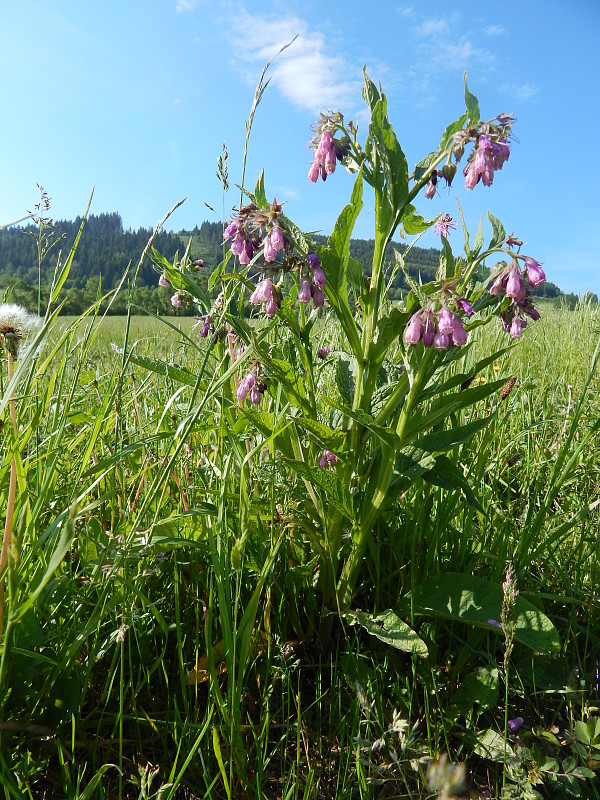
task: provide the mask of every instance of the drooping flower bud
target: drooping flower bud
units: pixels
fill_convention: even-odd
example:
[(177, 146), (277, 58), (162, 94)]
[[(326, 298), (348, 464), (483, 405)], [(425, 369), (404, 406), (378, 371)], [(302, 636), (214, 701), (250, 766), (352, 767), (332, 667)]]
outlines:
[(158, 282), (159, 286), (164, 287), (168, 287), (171, 285), (165, 274), (163, 272), (160, 277)]
[(416, 345), (421, 339), (423, 327), (420, 317), (420, 311), (412, 316), (405, 330), (404, 334), (405, 342), (408, 344)]
[(323, 290), (316, 285), (313, 285), (311, 289), (312, 298), (314, 303), (315, 307), (322, 307), (324, 304), (324, 295)]
[(256, 287), (250, 298), (250, 303), (255, 305), (265, 303), (270, 300), (273, 292), (273, 285), (271, 279), (264, 279)]
[(471, 305), (470, 305), (466, 299), (462, 298), (457, 300), (457, 304), (461, 307), (462, 311), (469, 316), (473, 315), (475, 312)]
[(524, 260), (526, 269), (528, 282), (533, 288), (544, 282), (546, 278), (544, 270), (541, 267), (540, 263), (534, 259), (526, 256)]
[(311, 298), (311, 284), (309, 280), (304, 280), (301, 284), (298, 295), (298, 300), (302, 303), (306, 303), (310, 302)]
[(324, 359), (328, 356), (330, 352), (330, 348), (326, 345), (321, 347), (317, 350), (317, 354), (318, 358), (323, 360)]
[(451, 335), (453, 332), (454, 325), (452, 313), (447, 306), (444, 306), (439, 313), (437, 328), (437, 332), (446, 335)]
[(461, 346), (467, 343), (467, 334), (462, 322), (458, 315), (454, 315), (453, 320), (452, 340), (454, 345)]
[(181, 308), (182, 306), (182, 298), (179, 292), (177, 292), (171, 297), (170, 301), (174, 308)]
[(440, 333), (438, 330), (434, 335), (433, 342), (434, 348), (438, 350), (444, 350), (449, 348), (451, 343), (450, 337), (446, 334)]
[(523, 302), (525, 298), (525, 288), (522, 274), (515, 261), (509, 272), (505, 290), (505, 296), (518, 302)]
[(313, 280), (314, 284), (321, 290), (325, 287), (326, 282), (326, 278), (324, 273), (320, 266), (317, 265), (312, 268)]

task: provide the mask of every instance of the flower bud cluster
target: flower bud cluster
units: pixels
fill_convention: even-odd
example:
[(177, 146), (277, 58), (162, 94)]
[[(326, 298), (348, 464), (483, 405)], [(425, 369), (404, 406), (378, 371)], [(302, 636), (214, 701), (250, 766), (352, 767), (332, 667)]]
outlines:
[(241, 380), (237, 389), (236, 394), (237, 399), (241, 402), (245, 401), (247, 396), (251, 404), (258, 405), (261, 401), (263, 395), (266, 390), (266, 384), (258, 378), (254, 371), (251, 371)]
[[(535, 288), (545, 281), (545, 274), (539, 262), (528, 256), (515, 254), (509, 264), (503, 261), (496, 264), (490, 279), (489, 293), (495, 296), (503, 295), (512, 301), (511, 305), (500, 313), (500, 317), (503, 329), (513, 338), (519, 338), (527, 324), (527, 316), (536, 321), (541, 316), (535, 308), (527, 291), (528, 287)], [(504, 243), (520, 245), (520, 241), (511, 236)], [(523, 261), (523, 270), (519, 264), (519, 260)]]
[(465, 178), (465, 189), (473, 189), (481, 181), (486, 186), (491, 186), (495, 171), (500, 170), (509, 157), (510, 153), (510, 147), (508, 143), (514, 119), (510, 114), (502, 114), (492, 120), (482, 123), (478, 126), (472, 125), (454, 134), (454, 143), (452, 152), (457, 163), (462, 159), (466, 145), (470, 142), (474, 142), (475, 148), (470, 155), (463, 171)]
[(337, 461), (337, 458), (334, 453), (328, 450), (324, 450), (320, 458), (319, 465), (322, 469), (334, 468)]
[(302, 271), (300, 287), (298, 295), (299, 302), (308, 303), (312, 300), (316, 308), (324, 305), (324, 289), (326, 281), (325, 275), (321, 267), (321, 262), (317, 255), (313, 253), (309, 253), (307, 257), (308, 265), (308, 269)]
[(317, 354), (318, 358), (322, 360), (326, 359), (329, 355), (330, 354), (330, 350), (329, 346), (325, 345), (324, 345), (317, 350)]
[[(314, 158), (308, 173), (308, 180), (316, 183), (320, 174), (324, 182), (327, 177), (335, 172), (337, 160), (341, 162), (351, 149), (350, 139), (343, 130), (343, 115), (338, 111), (336, 114), (325, 115), (321, 114), (320, 122), (314, 126), (315, 134), (312, 140), (311, 147), (314, 151)], [(344, 135), (340, 138), (335, 138), (333, 134), (340, 130)]]
[(238, 257), (241, 264), (248, 265), (261, 248), (264, 261), (271, 264), (276, 261), (279, 252), (285, 249), (293, 250), (293, 241), (283, 226), (280, 217), (283, 206), (274, 199), (268, 210), (258, 208), (255, 203), (251, 203), (241, 208), (237, 215), (233, 218), (224, 231), (224, 242), (233, 238), (230, 248), (231, 252)]
[(445, 301), (439, 310), (435, 301), (430, 301), (412, 316), (404, 332), (404, 337), (407, 344), (417, 345), (421, 340), (426, 347), (434, 347), (438, 350), (445, 350), (452, 347), (467, 344), (467, 334), (458, 311), (459, 308), (468, 314), (474, 312), (466, 300), (452, 301), (457, 308), (454, 312)]
[(201, 338), (207, 338), (210, 334), (214, 334), (215, 330), (214, 319), (212, 314), (208, 314), (198, 318), (197, 322), (194, 326), (194, 328), (200, 326), (200, 334)]
[(276, 312), (281, 306), (282, 293), (279, 287), (275, 286), (270, 278), (266, 278), (259, 282), (250, 298), (250, 303), (256, 305), (264, 305), (265, 314), (269, 317), (275, 316)]

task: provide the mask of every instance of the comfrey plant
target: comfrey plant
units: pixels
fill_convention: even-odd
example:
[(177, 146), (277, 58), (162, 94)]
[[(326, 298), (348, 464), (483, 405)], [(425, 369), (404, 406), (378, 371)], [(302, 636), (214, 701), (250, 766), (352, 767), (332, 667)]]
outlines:
[[(500, 221), (490, 214), (493, 237), (485, 249), (482, 224), (472, 244), (459, 208), (465, 242), (462, 255), (455, 257), (448, 241), (457, 224), (448, 213), (428, 222), (414, 206), (418, 196), (433, 197), (441, 180), (450, 185), (468, 149), (464, 172), (466, 190), (490, 185), (509, 158), (513, 117), (504, 114), (482, 123), (478, 103), (465, 84), (466, 112), (445, 129), (439, 146), (410, 170), (388, 117), (386, 97), (365, 74), (363, 95), (369, 111), (369, 127), (362, 145), (357, 127), (339, 112), (320, 116), (312, 140), (313, 160), (307, 175), (312, 183), (332, 177), (339, 163), (356, 176), (349, 204), (341, 212), (326, 245), (315, 243), (284, 214), (282, 202), (266, 199), (263, 175), (224, 229), (225, 258), (209, 280), (210, 289), (220, 280), (223, 288), (217, 305), (196, 289), (187, 273), (154, 254), (155, 262), (168, 281), (198, 304), (206, 330), (225, 331), (213, 337), (217, 357), (225, 367), (223, 386), (228, 384), (231, 424), (248, 433), (248, 453), (239, 470), (253, 470), (252, 452), (263, 447), (278, 454), (272, 464), (298, 492), (278, 517), (304, 541), (293, 556), (315, 563), (323, 607), (349, 614), (364, 577), (365, 556), (380, 522), (392, 520), (412, 483), (421, 480), (462, 491), (467, 501), (477, 503), (463, 473), (447, 454), (469, 440), (495, 416), (477, 419), (472, 407), (502, 389), (505, 379), (470, 387), (470, 382), (492, 359), (467, 368), (463, 361), (474, 328), (497, 316), (511, 337), (519, 338), (528, 320), (539, 318), (530, 293), (545, 277), (539, 262), (520, 251), (522, 241), (507, 235)], [(437, 280), (422, 286), (405, 274), (411, 289), (403, 303), (391, 307), (386, 294), (389, 272), (386, 256), (394, 235), (415, 236), (434, 226), (442, 245)], [(374, 253), (369, 275), (350, 254), (351, 233), (362, 208), (366, 183), (374, 194)], [(265, 513), (258, 490), (239, 514), (245, 525), (261, 531)], [(247, 300), (259, 312), (256, 326), (246, 322)], [(394, 270), (404, 268), (403, 257), (396, 252)], [(335, 370), (335, 390), (324, 381)], [(485, 264), (499, 258), (492, 271)], [(459, 413), (469, 411), (468, 423)], [(258, 469), (251, 478), (260, 481)]]

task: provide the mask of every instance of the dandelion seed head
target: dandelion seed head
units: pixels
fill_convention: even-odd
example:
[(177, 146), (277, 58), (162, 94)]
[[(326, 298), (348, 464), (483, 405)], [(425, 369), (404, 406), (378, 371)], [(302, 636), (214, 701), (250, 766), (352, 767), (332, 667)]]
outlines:
[(31, 314), (24, 308), (18, 304), (2, 303), (0, 306), (0, 335), (3, 339), (8, 352), (16, 359), (18, 356), (22, 340), (39, 325), (39, 318), (35, 315)]

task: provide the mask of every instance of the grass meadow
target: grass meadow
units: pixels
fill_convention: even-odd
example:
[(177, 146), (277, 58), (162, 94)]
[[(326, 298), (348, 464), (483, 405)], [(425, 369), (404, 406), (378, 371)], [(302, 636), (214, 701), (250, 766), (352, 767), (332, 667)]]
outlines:
[[(357, 589), (355, 608), (395, 609), (427, 645), (425, 654), (398, 649), (343, 614), (330, 613), (328, 645), (317, 636), (321, 619), (314, 561), (289, 510), (297, 501), (294, 475), (281, 470), (269, 448), (258, 448), (241, 415), (232, 423), (223, 396), (218, 355), (198, 334), (192, 318), (59, 318), (44, 333), (38, 351), (22, 361), (16, 400), (19, 435), (11, 438), (5, 401), (0, 491), (6, 504), (11, 458), (17, 456), (17, 492), (7, 582), (7, 608), (0, 676), (0, 781), (4, 798), (155, 798), (266, 798), (599, 797), (600, 744), (598, 551), (600, 442), (593, 428), (600, 418), (599, 379), (593, 360), (600, 329), (599, 308), (582, 303), (573, 311), (548, 306), (515, 349), (507, 351), (476, 376), (474, 385), (505, 378), (505, 390), (486, 399), (466, 415), (496, 413), (494, 421), (454, 453), (477, 498), (477, 507), (463, 503), (458, 490), (417, 481), (407, 489), (392, 524), (379, 527), (374, 545), (365, 553), (366, 578)], [(427, 576), (460, 573), (502, 583), (507, 561), (514, 563), (520, 596), (545, 613), (557, 633), (556, 647), (527, 647), (518, 637), (510, 654), (499, 627), (449, 615), (422, 616), (411, 607), (410, 590)], [(464, 357), (474, 362), (510, 343), (488, 325)], [(336, 371), (326, 359), (317, 375), (324, 393), (335, 391)], [(244, 484), (231, 452), (252, 452), (250, 481)], [(336, 351), (335, 325), (323, 324), (316, 338)]]

